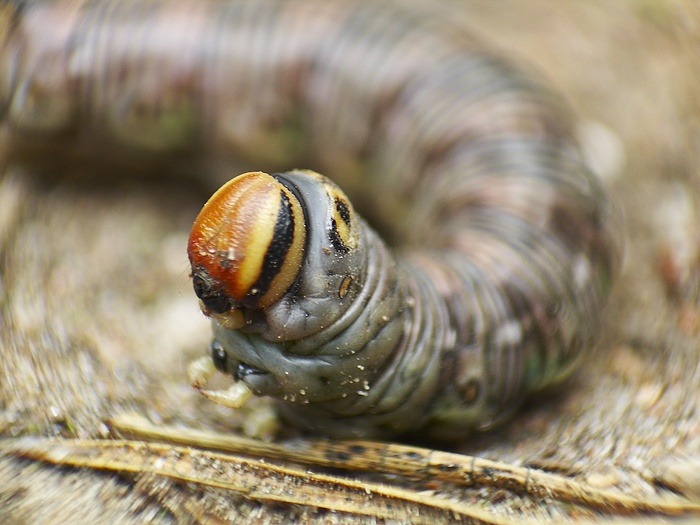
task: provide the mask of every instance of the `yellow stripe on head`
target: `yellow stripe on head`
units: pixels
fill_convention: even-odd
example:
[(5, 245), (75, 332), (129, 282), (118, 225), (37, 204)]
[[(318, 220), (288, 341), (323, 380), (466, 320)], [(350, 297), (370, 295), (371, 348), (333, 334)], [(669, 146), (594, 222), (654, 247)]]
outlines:
[(216, 313), (223, 313), (221, 304), (229, 300), (230, 308), (242, 306), (252, 308), (267, 306), (280, 298), (294, 282), (300, 268), (305, 242), (304, 216), (299, 201), (289, 190), (268, 174), (260, 172), (251, 172), (232, 179), (214, 194), (204, 207), (195, 221), (189, 238), (188, 251), (195, 281), (195, 288), (206, 309), (208, 301), (217, 308)]

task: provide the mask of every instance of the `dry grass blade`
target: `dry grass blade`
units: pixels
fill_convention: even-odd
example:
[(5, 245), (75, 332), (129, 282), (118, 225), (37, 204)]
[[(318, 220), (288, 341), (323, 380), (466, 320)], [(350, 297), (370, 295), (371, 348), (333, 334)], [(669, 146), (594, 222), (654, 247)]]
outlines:
[[(273, 465), (261, 460), (174, 445), (125, 440), (35, 439), (15, 440), (6, 451), (17, 456), (62, 465), (144, 475), (160, 475), (182, 482), (233, 491), (246, 498), (264, 502), (302, 505), (381, 518), (391, 518), (406, 522), (432, 524), (435, 518), (430, 511), (439, 510), (445, 515), (466, 517), (477, 523), (492, 525), (512, 525), (513, 521), (477, 507), (428, 494), (335, 476), (319, 474), (299, 469)], [(400, 502), (412, 503), (411, 510), (403, 511)]]
[(550, 497), (584, 506), (588, 508), (623, 513), (650, 513), (664, 515), (700, 514), (700, 504), (678, 497), (654, 498), (636, 497), (613, 491), (597, 489), (563, 476), (476, 457), (384, 442), (356, 441), (302, 440), (289, 444), (268, 443), (240, 436), (153, 425), (145, 419), (131, 415), (122, 415), (110, 421), (112, 428), (120, 434), (144, 439), (163, 441), (211, 449), (261, 456), (272, 459), (293, 461), (298, 463), (356, 471), (361, 470), (392, 474), (421, 479), (429, 477), (463, 485), (491, 485), (521, 491), (542, 497)]

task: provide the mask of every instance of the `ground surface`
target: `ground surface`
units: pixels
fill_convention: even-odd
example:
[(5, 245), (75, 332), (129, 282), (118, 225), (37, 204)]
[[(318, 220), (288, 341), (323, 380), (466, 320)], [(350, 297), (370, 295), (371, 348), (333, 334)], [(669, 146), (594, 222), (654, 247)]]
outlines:
[[(601, 346), (563, 388), (534, 400), (505, 429), (458, 444), (454, 450), (518, 464), (531, 464), (569, 475), (601, 488), (616, 488), (643, 496), (657, 491), (647, 474), (661, 472), (667, 463), (700, 456), (700, 139), (700, 9), (694, 1), (606, 0), (454, 1), (435, 7), (471, 27), (502, 49), (535, 64), (565, 93), (581, 117), (583, 135), (620, 210), (620, 236), (626, 246), (625, 264), (607, 314)], [(132, 182), (88, 185), (37, 178), (14, 169), (0, 179), (0, 436), (101, 436), (106, 416), (134, 409), (153, 419), (235, 432), (244, 417), (206, 403), (190, 389), (184, 377), (185, 365), (204, 350), (210, 333), (192, 295), (184, 249), (188, 228), (205, 196), (178, 184), (166, 189)], [(271, 523), (323, 521), (380, 523), (384, 520), (299, 506), (274, 505), (152, 476), (118, 476), (90, 470), (61, 468), (0, 456), (0, 523), (128, 523), (189, 521)], [(381, 479), (385, 483), (439, 492), (449, 499), (476, 502), (500, 516), (543, 519), (596, 518), (593, 512), (491, 488), (460, 489), (447, 485)], [(455, 515), (435, 510), (432, 522), (466, 520)]]

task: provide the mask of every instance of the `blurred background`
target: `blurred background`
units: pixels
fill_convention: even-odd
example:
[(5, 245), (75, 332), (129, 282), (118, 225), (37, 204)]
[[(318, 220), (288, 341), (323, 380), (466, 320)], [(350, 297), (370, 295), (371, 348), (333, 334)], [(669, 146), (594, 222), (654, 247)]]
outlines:
[[(500, 0), (448, 0), (424, 3), (400, 0), (401, 4), (458, 22), (510, 57), (533, 65), (566, 97), (579, 116), (579, 136), (591, 163), (611, 192), (619, 219), (620, 242), (625, 246), (624, 265), (608, 310), (600, 347), (571, 381), (534, 399), (507, 427), (455, 445), (455, 451), (561, 472), (596, 486), (650, 496), (683, 465), (700, 462), (700, 5), (693, 0)], [(185, 248), (188, 230), (206, 195), (178, 183), (166, 186), (130, 180), (92, 184), (38, 178), (20, 168), (6, 168), (0, 183), (0, 436), (27, 435), (92, 436), (105, 434), (104, 416), (134, 408), (155, 419), (230, 432), (239, 431), (247, 414), (211, 405), (195, 394), (183, 374), (188, 361), (205, 353), (209, 337), (208, 323), (201, 317), (189, 280)], [(375, 520), (348, 515), (329, 516), (311, 508), (275, 507), (166, 482), (126, 480), (93, 472), (52, 468), (0, 455), (0, 523), (142, 523), (146, 517), (162, 524), (178, 521), (177, 507), (189, 509), (185, 516), (248, 523)], [(478, 501), (502, 515), (551, 519), (596, 518), (596, 514), (553, 502), (545, 506), (500, 489), (436, 487), (461, 501)]]

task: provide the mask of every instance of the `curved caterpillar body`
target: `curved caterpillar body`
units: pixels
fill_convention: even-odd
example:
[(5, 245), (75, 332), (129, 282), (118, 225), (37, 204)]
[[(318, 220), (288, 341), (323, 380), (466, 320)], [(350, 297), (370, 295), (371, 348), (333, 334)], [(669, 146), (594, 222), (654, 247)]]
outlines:
[(338, 185), (312, 172), (249, 173), (232, 180), (214, 195), (195, 221), (188, 247), (195, 290), (214, 328), (212, 352), (216, 367), (233, 375), (242, 391), (279, 398), (280, 413), (295, 424), (327, 435), (385, 437), (418, 430), (440, 437), (454, 437), (504, 421), (528, 394), (565, 377), (593, 342), (615, 267), (606, 196), (583, 162), (572, 137), (570, 118), (559, 99), (533, 79), (450, 26), (372, 3), (289, 0), (190, 1), (181, 0), (68, 1), (2, 5), (11, 29), (5, 32), (0, 58), (0, 103), (7, 158), (28, 163), (28, 152), (57, 145), (56, 155), (107, 147), (129, 153), (134, 159), (162, 159), (176, 172), (179, 160), (202, 160), (202, 177), (215, 178), (216, 168), (242, 157), (267, 168), (305, 164), (328, 174), (363, 205), (362, 211), (397, 247), (392, 251), (358, 214)]

